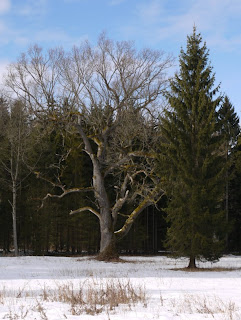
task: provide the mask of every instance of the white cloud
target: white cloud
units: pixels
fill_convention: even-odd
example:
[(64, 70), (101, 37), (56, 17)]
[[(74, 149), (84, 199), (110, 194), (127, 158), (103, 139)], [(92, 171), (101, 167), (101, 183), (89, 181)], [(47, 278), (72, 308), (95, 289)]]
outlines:
[(4, 22), (0, 20), (0, 46), (2, 47), (6, 46), (10, 43), (13, 43), (21, 46), (25, 46), (29, 44), (29, 40), (27, 36), (25, 35), (23, 30), (19, 29), (12, 29), (7, 26)]
[(221, 49), (222, 51), (229, 52), (233, 52), (237, 50), (237, 47), (240, 53), (241, 48), (241, 34), (236, 36), (225, 37), (224, 35), (220, 34), (212, 34), (208, 36), (207, 37), (206, 41), (207, 39), (208, 46), (211, 46), (215, 48)]
[(1, 91), (4, 79), (4, 75), (6, 75), (7, 71), (7, 67), (9, 66), (10, 62), (7, 60), (0, 60), (0, 89)]
[(29, 38), (24, 36), (18, 35), (14, 38), (14, 40), (15, 44), (19, 46), (27, 46), (29, 43)]
[(142, 21), (142, 22), (147, 23), (153, 23), (159, 20), (160, 16), (164, 13), (164, 5), (165, 1), (153, 0), (151, 1), (149, 1), (148, 4), (139, 4), (137, 7), (137, 14)]
[(241, 0), (211, 0), (207, 1), (199, 0), (184, 14), (179, 16), (171, 16), (169, 22), (168, 27), (168, 35), (172, 35), (175, 39), (182, 33), (191, 33), (191, 29), (194, 24), (198, 27), (198, 31), (205, 32), (205, 38), (209, 46), (219, 47), (223, 50), (233, 50), (238, 47), (240, 47), (240, 32), (238, 36), (233, 35), (233, 23), (235, 16), (240, 18), (241, 10)]
[(85, 34), (77, 38), (78, 37), (73, 37), (64, 31), (59, 29), (52, 30), (46, 29), (44, 29), (34, 34), (34, 41), (37, 42), (44, 42), (51, 43), (52, 47), (59, 44), (71, 47), (74, 45), (78, 45), (89, 37)]
[(6, 13), (6, 12), (10, 10), (11, 5), (10, 0), (0, 0), (0, 14)]
[[(235, 31), (233, 30), (234, 20), (240, 21), (241, 9), (241, 0), (197, 0), (193, 1), (189, 0), (183, 1), (181, 5), (176, 1), (179, 7), (173, 10), (170, 1), (162, 0), (152, 0), (137, 5), (136, 10), (136, 18), (129, 25), (127, 24), (121, 29), (125, 36), (138, 37), (141, 35), (145, 42), (151, 44), (156, 44), (164, 40), (169, 40), (173, 42), (186, 40), (186, 35), (192, 33), (192, 28), (195, 24), (200, 32), (205, 35), (208, 46), (220, 47), (224, 50), (237, 49), (241, 50), (240, 45), (241, 32), (240, 31), (241, 23)], [(228, 35), (234, 32), (232, 36)]]
[(20, 15), (27, 16), (35, 18), (37, 16), (39, 16), (45, 14), (47, 6), (47, 0), (27, 0), (26, 4), (25, 4), (22, 6), (19, 2), (17, 5), (17, 13)]

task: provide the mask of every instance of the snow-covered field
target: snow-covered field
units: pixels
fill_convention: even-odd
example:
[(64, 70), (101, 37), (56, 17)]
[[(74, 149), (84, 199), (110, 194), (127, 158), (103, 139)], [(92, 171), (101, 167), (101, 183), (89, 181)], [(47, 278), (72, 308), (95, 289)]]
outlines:
[[(216, 268), (211, 271), (210, 269), (199, 272), (189, 272), (179, 269), (187, 265), (187, 259), (180, 259), (176, 260), (163, 256), (161, 257), (121, 257), (128, 262), (122, 263), (108, 263), (96, 261), (86, 257), (77, 258), (61, 257), (0, 257), (0, 319), (58, 320), (67, 319), (72, 320), (79, 319), (84, 320), (88, 319), (105, 320), (135, 319), (188, 320), (214, 319), (221, 320), (236, 320), (241, 319), (241, 257), (231, 256), (223, 257), (217, 264), (204, 263), (198, 265), (204, 268)], [(130, 301), (121, 299), (117, 305), (111, 300), (117, 300), (116, 295), (120, 298), (124, 291), (130, 296)], [(105, 302), (104, 306), (98, 305), (100, 294)], [(107, 296), (106, 286), (111, 293)], [(115, 287), (118, 292), (113, 292)]]

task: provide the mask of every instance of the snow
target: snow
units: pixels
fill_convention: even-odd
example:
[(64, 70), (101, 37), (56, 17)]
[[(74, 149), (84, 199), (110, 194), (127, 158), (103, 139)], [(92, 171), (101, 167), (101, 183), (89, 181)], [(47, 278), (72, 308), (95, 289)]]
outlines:
[[(72, 258), (68, 257), (0, 257), (0, 319), (53, 320), (74, 320), (78, 319), (114, 320), (158, 319), (163, 320), (207, 320), (211, 319), (222, 320), (241, 320), (241, 257), (229, 255), (224, 257), (217, 263), (199, 263), (200, 267), (205, 268), (198, 272), (189, 272), (181, 269), (187, 266), (187, 259), (173, 259), (164, 256), (146, 257), (122, 257), (125, 263), (107, 263), (94, 260), (89, 257)], [(138, 291), (141, 287), (147, 298), (135, 303), (120, 304), (113, 308), (97, 306), (98, 310), (102, 308), (101, 313), (88, 311), (91, 307), (81, 311), (78, 305), (74, 307), (70, 302), (64, 302), (57, 298), (58, 288), (73, 288), (73, 290), (103, 288), (107, 283), (118, 284), (118, 281), (126, 286), (128, 282)], [(56, 297), (53, 299), (44, 299), (45, 295)]]

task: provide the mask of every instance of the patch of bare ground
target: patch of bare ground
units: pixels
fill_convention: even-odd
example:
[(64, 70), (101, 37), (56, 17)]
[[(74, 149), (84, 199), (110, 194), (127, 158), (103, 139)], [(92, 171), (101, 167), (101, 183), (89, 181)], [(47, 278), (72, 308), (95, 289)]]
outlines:
[(106, 262), (118, 263), (122, 263), (127, 262), (129, 261), (124, 260), (119, 257), (112, 257), (107, 259), (103, 259), (98, 256), (94, 258), (94, 260)]
[(91, 257), (84, 259), (77, 259), (77, 261), (81, 261), (85, 260), (92, 261), (100, 261), (108, 263), (110, 262), (113, 263), (128, 263), (130, 262), (131, 264), (131, 261), (129, 261), (119, 258), (115, 258), (107, 260), (102, 260), (95, 256), (96, 257)]
[[(155, 263), (155, 261), (151, 260), (142, 261), (138, 260), (128, 260), (118, 257), (120, 258), (115, 258), (106, 260), (102, 260), (97, 257), (99, 256), (94, 256), (96, 257), (90, 257), (85, 259), (85, 260), (94, 261), (100, 261), (108, 263), (123, 263), (138, 264), (142, 264), (146, 263), (150, 264), (151, 263)], [(77, 259), (77, 261), (83, 261), (83, 259)]]
[(193, 272), (225, 272), (236, 271), (241, 270), (241, 268), (228, 268), (220, 267), (204, 268), (198, 268), (200, 267), (194, 268), (190, 268), (184, 267), (186, 268), (173, 268), (168, 270), (178, 271)]

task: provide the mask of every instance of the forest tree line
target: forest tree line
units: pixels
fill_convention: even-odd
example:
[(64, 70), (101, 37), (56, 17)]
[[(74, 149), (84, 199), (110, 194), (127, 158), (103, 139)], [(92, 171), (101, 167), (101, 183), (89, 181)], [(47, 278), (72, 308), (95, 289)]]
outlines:
[(0, 159), (1, 180), (0, 189), (0, 247), (5, 253), (13, 249), (35, 254), (47, 254), (52, 252), (87, 253), (99, 253), (99, 258), (103, 260), (118, 258), (119, 253), (155, 253), (165, 250), (190, 258), (190, 267), (195, 267), (195, 259), (217, 260), (223, 252), (239, 252), (241, 247), (240, 221), (241, 217), (240, 177), (241, 173), (241, 143), (238, 117), (228, 97), (219, 93), (220, 88), (215, 86), (215, 77), (209, 62), (206, 45), (194, 27), (193, 33), (188, 37), (186, 50), (181, 50), (179, 59), (180, 71), (170, 79), (166, 76), (173, 63), (172, 57), (161, 52), (148, 49), (137, 50), (131, 42), (115, 42), (101, 35), (96, 47), (86, 42), (68, 52), (58, 48), (45, 52), (37, 46), (32, 47), (14, 63), (10, 65), (5, 80), (5, 87), (0, 103), (1, 148)]

